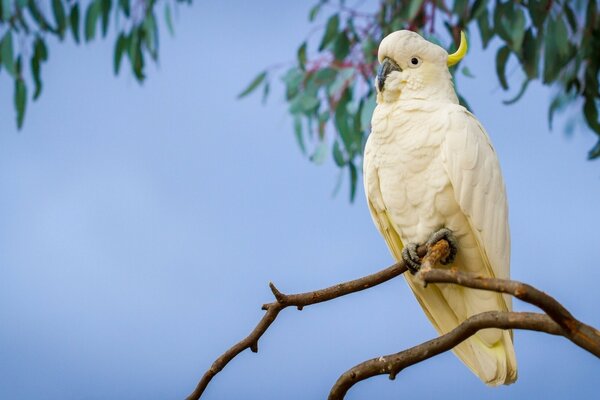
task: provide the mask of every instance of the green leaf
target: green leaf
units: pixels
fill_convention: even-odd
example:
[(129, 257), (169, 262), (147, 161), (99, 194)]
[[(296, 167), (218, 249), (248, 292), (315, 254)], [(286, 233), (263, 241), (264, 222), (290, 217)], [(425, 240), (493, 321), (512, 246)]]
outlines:
[(498, 51), (496, 57), (496, 71), (501, 85), (504, 90), (506, 90), (509, 88), (506, 77), (506, 73), (505, 73), (507, 61), (510, 54), (510, 49), (506, 46), (502, 46)]
[(339, 14), (334, 14), (329, 18), (326, 26), (325, 31), (318, 49), (320, 51), (324, 50), (327, 45), (331, 43), (336, 36), (338, 32), (340, 19), (339, 18)]
[(320, 142), (316, 148), (314, 152), (310, 157), (310, 160), (316, 164), (319, 165), (323, 164), (327, 157), (328, 150), (327, 145), (325, 142)]
[(290, 100), (296, 96), (299, 91), (299, 87), (302, 82), (304, 78), (304, 73), (299, 69), (295, 67), (289, 69), (286, 73), (282, 78), (283, 81), (286, 85), (286, 100)]
[(306, 154), (306, 150), (302, 130), (302, 122), (300, 116), (296, 115), (294, 117), (294, 129), (295, 137), (299, 147), (300, 147), (302, 154)]
[(143, 23), (144, 35), (144, 41), (149, 52), (154, 60), (157, 60), (158, 56), (158, 31), (155, 17), (153, 13), (148, 13)]
[(591, 160), (595, 159), (599, 157), (600, 157), (600, 140), (598, 140), (598, 141), (594, 147), (589, 151), (588, 155), (588, 159)]
[(332, 150), (333, 157), (335, 162), (338, 167), (343, 167), (346, 163), (343, 153), (340, 146), (339, 141), (335, 140)]
[(455, 0), (453, 5), (453, 9), (452, 12), (460, 18), (462, 18), (465, 14), (467, 10), (468, 6), (468, 1), (466, 0)]
[(522, 66), (528, 78), (533, 79), (537, 78), (538, 74), (541, 45), (541, 40), (537, 39), (536, 38), (531, 27), (527, 29), (523, 42), (523, 45), (520, 58)]
[(550, 130), (552, 130), (553, 126), (553, 121), (555, 112), (561, 108), (562, 104), (562, 100), (563, 96), (559, 95), (557, 95), (552, 101), (549, 107), (548, 114), (548, 125)]
[(378, 45), (373, 39), (370, 35), (362, 41), (362, 46), (363, 54), (365, 58), (365, 61), (368, 63), (374, 62), (376, 60), (377, 54)]
[(45, 18), (43, 14), (39, 9), (36, 1), (32, 0), (27, 2), (29, 12), (33, 19), (39, 26), (40, 30), (44, 31), (49, 30), (55, 32), (50, 26)]
[(516, 53), (520, 51), (525, 33), (525, 25), (526, 21), (525, 19), (525, 15), (522, 9), (518, 8), (515, 12), (511, 22), (510, 28), (511, 46), (512, 50)]
[(479, 30), (482, 42), (484, 49), (485, 49), (494, 35), (494, 31), (490, 25), (489, 18), (489, 13), (486, 8), (482, 13), (477, 19), (477, 23)]
[[(410, 0), (410, 2), (408, 6), (407, 17), (407, 21), (412, 21), (417, 15), (420, 10), (422, 5), (423, 5), (424, 0)], [(466, 3), (466, 0), (458, 0), (460, 1), (455, 1), (455, 5), (458, 2), (462, 1)]]
[(512, 99), (503, 101), (503, 104), (507, 105), (511, 105), (515, 103), (522, 98), (522, 97), (526, 91), (527, 88), (530, 81), (529, 79), (526, 79), (523, 83), (517, 95)]
[(89, 41), (93, 39), (95, 35), (96, 27), (101, 10), (101, 0), (94, 0), (88, 7), (86, 12), (85, 21), (85, 40)]
[(11, 76), (15, 77), (15, 66), (14, 59), (13, 44), (12, 33), (9, 29), (6, 33), (0, 43), (0, 53), (2, 64), (6, 70)]
[(67, 22), (66, 15), (62, 0), (52, 0), (52, 7), (54, 18), (56, 22), (57, 26), (57, 30), (61, 38), (63, 37), (65, 31), (67, 26)]
[(372, 117), (376, 104), (376, 94), (374, 90), (366, 99), (361, 110), (360, 118), (361, 122), (361, 127), (362, 131), (368, 133), (371, 129), (371, 121)]
[(329, 86), (328, 90), (328, 94), (334, 96), (339, 95), (342, 90), (346, 87), (351, 79), (353, 79), (356, 70), (351, 67), (349, 68), (344, 68), (339, 71), (333, 83)]
[(112, 0), (102, 0), (101, 3), (101, 16), (102, 36), (105, 37), (106, 35), (108, 30), (110, 13), (112, 6)]
[(473, 4), (471, 8), (470, 15), (470, 19), (475, 20), (479, 18), (486, 10), (487, 12), (487, 7), (489, 0), (476, 0)]
[(291, 114), (295, 114), (302, 113), (309, 114), (315, 110), (319, 106), (320, 102), (316, 96), (307, 92), (302, 92), (296, 97), (291, 101), (289, 110)]
[(4, 21), (9, 20), (12, 15), (12, 0), (2, 0), (0, 4), (2, 8), (2, 11), (0, 15)]
[(585, 119), (589, 127), (595, 132), (600, 135), (600, 124), (598, 111), (596, 103), (594, 98), (587, 97), (584, 103), (584, 107), (583, 108)]
[(564, 12), (572, 31), (575, 32), (578, 30), (578, 25), (577, 18), (574, 12), (570, 7), (568, 2), (564, 2), (563, 7)]
[(120, 68), (122, 58), (128, 47), (128, 38), (122, 31), (119, 35), (115, 44), (114, 57), (113, 62), (114, 60), (113, 68), (114, 66), (114, 75), (118, 75)]
[(40, 75), (40, 69), (41, 63), (47, 60), (48, 54), (46, 46), (44, 41), (39, 37), (37, 37), (34, 43), (34, 50), (33, 55), (31, 59), (31, 65), (32, 75), (34, 82), (34, 89), (33, 100), (37, 99), (41, 93), (42, 87), (42, 83)]
[(22, 78), (18, 78), (15, 80), (14, 99), (14, 103), (17, 113), (17, 126), (19, 130), (22, 127), (26, 108), (27, 94), (26, 86), (24, 81)]
[(536, 27), (540, 28), (543, 25), (546, 18), (550, 13), (549, 12), (550, 0), (528, 0), (527, 5), (530, 17)]
[(172, 17), (171, 8), (169, 3), (165, 3), (164, 14), (164, 19), (165, 19), (168, 30), (172, 37), (173, 35), (174, 37), (174, 30)]
[(270, 91), (270, 82), (268, 81), (266, 81), (263, 87), (262, 104), (266, 104), (267, 99)]
[(319, 70), (315, 72), (307, 82), (307, 86), (311, 85), (320, 86), (330, 86), (334, 82), (338, 72), (335, 69), (328, 67)]
[(464, 66), (461, 70), (461, 73), (465, 76), (469, 78), (475, 78), (475, 76), (473, 75), (468, 67)]
[(343, 60), (349, 54), (350, 48), (350, 41), (345, 31), (341, 31), (336, 37), (333, 46), (333, 52), (335, 59), (339, 61)]
[(349, 122), (349, 117), (347, 106), (351, 98), (350, 93), (347, 89), (342, 96), (335, 110), (334, 122), (337, 130), (341, 138), (345, 148), (350, 155), (352, 155), (357, 146), (354, 143), (353, 130)]
[(79, 35), (80, 30), (79, 25), (80, 16), (79, 7), (79, 3), (75, 3), (71, 8), (69, 19), (70, 21), (71, 31), (74, 39), (76, 43), (79, 43), (80, 39), (80, 33)]
[(312, 22), (314, 21), (320, 10), (324, 2), (322, 1), (320, 1), (320, 2), (312, 7), (309, 12), (309, 21)]
[(251, 82), (246, 89), (244, 89), (237, 97), (239, 98), (237, 99), (242, 98), (246, 96), (256, 89), (265, 79), (267, 76), (267, 71), (263, 71), (254, 78)]
[(596, 0), (588, 0), (588, 2), (586, 10), (586, 24), (585, 22), (586, 27), (590, 28), (594, 26), (596, 21), (596, 17), (598, 13), (598, 8), (596, 2)]
[(303, 42), (297, 51), (297, 58), (300, 68), (304, 70), (305, 68), (307, 57), (306, 52), (307, 54), (307, 42)]
[(349, 162), (348, 164), (350, 175), (350, 202), (353, 202), (355, 198), (357, 185), (358, 175), (357, 169), (353, 162)]
[(130, 14), (130, 9), (131, 11), (130, 4), (130, 0), (119, 0), (119, 5), (121, 9), (127, 18), (129, 18)]
[(571, 47), (569, 43), (567, 29), (564, 20), (561, 18), (556, 19), (551, 16), (547, 21), (547, 29), (544, 42), (544, 60), (543, 83), (551, 83), (557, 79), (563, 66), (569, 61), (569, 55), (571, 51)]
[(511, 39), (510, 28), (510, 22), (512, 18), (514, 9), (512, 4), (508, 3), (501, 3), (497, 2), (494, 11), (494, 28), (497, 34), (506, 42), (510, 43)]
[(145, 78), (143, 71), (144, 65), (144, 55), (142, 51), (142, 43), (141, 39), (142, 33), (142, 28), (143, 27), (139, 26), (132, 30), (129, 37), (129, 43), (128, 50), (127, 54), (130, 60), (131, 66), (135, 77), (138, 82), (142, 82)]

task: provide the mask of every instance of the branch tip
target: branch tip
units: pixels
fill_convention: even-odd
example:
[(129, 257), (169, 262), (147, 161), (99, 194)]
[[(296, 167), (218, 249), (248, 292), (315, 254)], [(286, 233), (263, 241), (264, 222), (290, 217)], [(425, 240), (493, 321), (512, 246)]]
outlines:
[(277, 300), (278, 302), (282, 303), (285, 299), (285, 295), (279, 291), (276, 287), (273, 282), (269, 282), (269, 286), (273, 294)]

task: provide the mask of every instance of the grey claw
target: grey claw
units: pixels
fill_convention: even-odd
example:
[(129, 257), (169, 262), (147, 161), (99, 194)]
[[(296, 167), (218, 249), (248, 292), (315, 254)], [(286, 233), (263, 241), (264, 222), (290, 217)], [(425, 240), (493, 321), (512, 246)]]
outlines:
[(419, 270), (421, 266), (420, 259), (417, 253), (417, 245), (414, 243), (409, 243), (402, 249), (402, 257), (408, 269), (412, 274), (416, 274)]
[(451, 229), (443, 228), (432, 234), (426, 244), (429, 247), (441, 240), (444, 239), (448, 241), (450, 248), (450, 254), (445, 258), (439, 261), (444, 265), (451, 264), (455, 260), (458, 249), (458, 244), (456, 239)]

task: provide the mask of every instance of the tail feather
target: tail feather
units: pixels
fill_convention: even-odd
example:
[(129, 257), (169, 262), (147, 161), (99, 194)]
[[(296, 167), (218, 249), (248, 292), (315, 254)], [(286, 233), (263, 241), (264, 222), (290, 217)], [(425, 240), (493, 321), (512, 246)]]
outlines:
[[(455, 347), (453, 351), (464, 364), (487, 385), (494, 386), (503, 384), (507, 385), (517, 381), (517, 365), (512, 338), (512, 332), (493, 329), (493, 331), (499, 331), (498, 339), (491, 346), (486, 338), (496, 336), (495, 332), (484, 332), (488, 335), (475, 334)], [(460, 324), (465, 319), (458, 317), (437, 285), (431, 284), (425, 288), (414, 280), (412, 276), (405, 275), (408, 283), (429, 319), (439, 333), (444, 334), (450, 331)]]

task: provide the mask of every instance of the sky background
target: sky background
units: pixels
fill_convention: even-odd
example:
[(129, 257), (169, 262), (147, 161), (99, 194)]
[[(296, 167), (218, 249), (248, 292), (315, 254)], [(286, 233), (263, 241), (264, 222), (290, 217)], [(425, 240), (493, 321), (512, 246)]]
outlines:
[[(162, 32), (160, 65), (148, 68), (148, 80), (140, 87), (125, 68), (117, 79), (112, 74), (112, 39), (86, 45), (50, 43), (50, 60), (43, 68), (44, 89), (40, 100), (29, 104), (23, 131), (15, 130), (11, 83), (3, 71), (0, 76), (0, 399), (182, 399), (188, 394), (216, 357), (251, 331), (263, 314), (259, 305), (273, 300), (267, 285), (272, 279), (284, 293), (312, 290), (372, 273), (393, 263), (387, 248), (371, 222), (361, 187), (354, 205), (347, 202), (348, 186), (332, 197), (337, 171), (331, 159), (323, 167), (308, 163), (297, 147), (278, 81), (266, 106), (262, 106), (258, 95), (239, 102), (235, 97), (264, 66), (291, 59), (310, 28), (306, 16), (312, 2), (272, 1), (251, 2), (196, 1), (192, 7), (181, 7), (174, 39)], [(484, 53), (474, 34), (467, 64), (476, 79), (460, 78), (459, 87), (490, 134), (500, 158), (508, 190), (513, 244), (512, 275), (552, 294), (582, 320), (599, 327), (600, 244), (599, 239), (600, 164), (584, 160), (595, 139), (589, 132), (577, 131), (569, 138), (558, 129), (549, 134), (546, 119), (550, 90), (533, 84), (523, 99), (512, 107), (500, 103), (511, 96), (498, 87), (491, 50)], [(245, 350), (213, 380), (204, 399), (323, 399), (341, 372), (366, 359), (399, 351), (437, 336), (402, 278), (370, 290), (300, 311), (285, 309), (260, 342), (258, 355)], [(426, 399), (435, 397), (488, 399), (587, 398), (596, 393), (600, 361), (564, 339), (518, 330), (514, 336), (521, 377), (513, 386), (491, 389), (485, 386), (450, 352), (406, 370), (393, 382), (382, 375), (352, 388), (347, 399)], [(515, 310), (530, 310), (528, 306), (515, 300)]]

